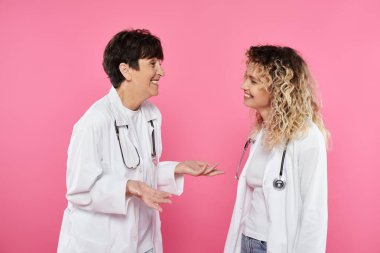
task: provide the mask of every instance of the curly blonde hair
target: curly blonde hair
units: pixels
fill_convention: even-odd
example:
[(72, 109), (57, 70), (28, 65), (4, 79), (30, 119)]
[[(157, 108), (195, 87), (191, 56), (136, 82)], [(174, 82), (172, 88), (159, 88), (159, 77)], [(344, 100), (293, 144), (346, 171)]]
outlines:
[(248, 49), (246, 53), (247, 59), (247, 65), (252, 64), (257, 71), (259, 78), (263, 83), (271, 98), (271, 112), (268, 119), (264, 124), (263, 119), (260, 114), (256, 111), (256, 121), (252, 130), (252, 134), (256, 134), (263, 127), (266, 131), (264, 144), (270, 149), (277, 145), (286, 143), (288, 141), (301, 136), (306, 133), (309, 120), (313, 121), (325, 136), (326, 144), (329, 138), (329, 133), (325, 127), (323, 120), (320, 114), (320, 105), (316, 94), (315, 83), (304, 60), (299, 55), (293, 48), (267, 45), (268, 46), (253, 46)]

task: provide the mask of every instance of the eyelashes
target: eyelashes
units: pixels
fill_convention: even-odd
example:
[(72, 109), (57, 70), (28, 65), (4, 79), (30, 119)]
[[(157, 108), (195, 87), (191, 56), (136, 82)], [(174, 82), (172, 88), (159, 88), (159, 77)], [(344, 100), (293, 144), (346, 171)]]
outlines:
[(249, 81), (250, 79), (251, 84), (257, 84), (258, 82), (249, 75), (246, 73), (245, 73), (243, 77), (243, 79), (244, 81), (248, 79)]
[(162, 65), (162, 62), (161, 61), (153, 60), (151, 62), (150, 60), (150, 65), (153, 67), (157, 67), (157, 64)]

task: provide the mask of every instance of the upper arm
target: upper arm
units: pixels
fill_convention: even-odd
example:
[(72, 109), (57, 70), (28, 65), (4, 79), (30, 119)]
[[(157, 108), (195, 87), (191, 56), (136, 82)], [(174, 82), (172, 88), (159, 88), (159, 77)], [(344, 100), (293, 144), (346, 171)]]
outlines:
[(300, 151), (299, 158), (300, 182), (301, 196), (304, 201), (309, 194), (313, 195), (313, 191), (321, 190), (321, 191), (325, 190), (323, 188), (327, 187), (327, 164), (326, 149), (323, 143), (316, 143), (316, 145), (311, 146), (304, 148)]

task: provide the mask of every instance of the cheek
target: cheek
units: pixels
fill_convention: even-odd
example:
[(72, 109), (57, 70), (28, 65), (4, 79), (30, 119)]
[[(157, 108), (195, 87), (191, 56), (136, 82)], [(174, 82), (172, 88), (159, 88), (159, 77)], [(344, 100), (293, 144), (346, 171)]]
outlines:
[(254, 91), (256, 96), (255, 96), (259, 101), (260, 99), (260, 103), (265, 104), (269, 104), (270, 100), (270, 96), (268, 92), (263, 88), (260, 89), (255, 91)]
[(263, 100), (266, 104), (270, 104), (270, 96), (268, 92), (266, 91), (265, 90), (262, 94)]
[(253, 96), (255, 96), (257, 93), (257, 89), (256, 91), (255, 87), (251, 87), (249, 90), (249, 93)]

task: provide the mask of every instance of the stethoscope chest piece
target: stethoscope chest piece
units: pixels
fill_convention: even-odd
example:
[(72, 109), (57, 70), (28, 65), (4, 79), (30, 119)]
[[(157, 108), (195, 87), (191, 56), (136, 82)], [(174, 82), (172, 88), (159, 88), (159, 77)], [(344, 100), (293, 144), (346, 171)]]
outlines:
[(286, 185), (286, 181), (284, 180), (280, 177), (281, 178), (275, 178), (273, 182), (273, 186), (275, 189), (280, 191), (284, 189)]

